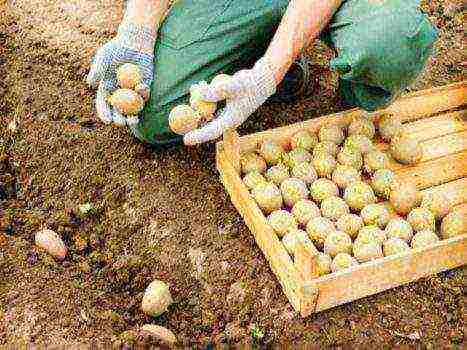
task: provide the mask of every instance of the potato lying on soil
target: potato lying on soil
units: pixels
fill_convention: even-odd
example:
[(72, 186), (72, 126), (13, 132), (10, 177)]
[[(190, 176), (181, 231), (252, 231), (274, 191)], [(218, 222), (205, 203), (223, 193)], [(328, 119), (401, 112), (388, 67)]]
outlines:
[(342, 198), (336, 196), (332, 196), (325, 199), (321, 202), (321, 210), (322, 216), (327, 218), (333, 221), (336, 221), (342, 216), (349, 213), (350, 210), (348, 205), (346, 203)]
[(358, 243), (356, 242), (353, 246), (353, 252), (354, 256), (358, 262), (362, 263), (378, 259), (383, 257), (383, 252), (381, 244), (376, 242), (362, 243)]
[(358, 181), (351, 184), (345, 189), (344, 194), (344, 200), (346, 201), (350, 208), (359, 211), (365, 207), (366, 205), (371, 204), (376, 202), (376, 197), (372, 189), (369, 185), (362, 181)]
[(332, 142), (328, 141), (324, 141), (317, 143), (313, 149), (313, 155), (314, 157), (318, 156), (322, 154), (328, 154), (333, 156), (334, 157), (338, 154), (339, 150), (339, 149), (338, 145)]
[(332, 261), (331, 266), (331, 271), (334, 272), (340, 271), (352, 267), (350, 266), (354, 266), (358, 265), (358, 263), (356, 259), (349, 254), (347, 253), (338, 253), (334, 258)]
[(316, 259), (318, 274), (319, 276), (323, 276), (330, 273), (331, 271), (331, 266), (332, 260), (330, 256), (324, 253), (320, 252), (317, 253)]
[(344, 133), (342, 128), (336, 125), (325, 125), (320, 128), (320, 129), (318, 133), (318, 137), (320, 142), (328, 141), (338, 145), (342, 143), (344, 139)]
[(385, 229), (385, 233), (388, 238), (398, 238), (402, 239), (407, 242), (410, 242), (413, 236), (413, 230), (410, 224), (405, 220), (401, 218), (393, 218), (387, 224)]
[(323, 153), (313, 157), (312, 163), (319, 177), (324, 177), (331, 178), (333, 172), (337, 164), (336, 160), (333, 156), (328, 154)]
[(148, 335), (151, 337), (156, 339), (164, 345), (173, 347), (177, 343), (177, 339), (173, 332), (164, 327), (158, 325), (152, 324), (144, 324), (138, 331), (144, 336)]
[(428, 193), (423, 196), (420, 206), (429, 210), (434, 214), (436, 220), (440, 220), (449, 213), (451, 206), (451, 201), (448, 194), (440, 192), (434, 193)]
[(329, 197), (334, 196), (339, 196), (339, 191), (337, 185), (330, 180), (321, 178), (313, 182), (310, 186), (310, 192), (311, 196), (314, 201), (319, 203), (323, 200)]
[(326, 218), (322, 217), (314, 217), (307, 223), (306, 230), (310, 238), (315, 245), (318, 249), (322, 249), (326, 238), (330, 233), (336, 230), (335, 226), (332, 221)]
[(343, 215), (337, 220), (336, 225), (337, 229), (346, 233), (354, 240), (357, 236), (359, 231), (364, 225), (363, 221), (361, 217), (355, 214), (348, 213)]
[(365, 154), (372, 150), (374, 146), (373, 145), (371, 140), (366, 136), (359, 134), (353, 134), (355, 135), (351, 135), (345, 140), (344, 144), (344, 148), (347, 148), (358, 152), (362, 154)]
[(295, 178), (297, 178), (303, 181), (308, 185), (314, 182), (318, 177), (318, 175), (315, 169), (311, 163), (307, 162), (304, 162), (297, 165), (292, 168), (291, 175)]
[(391, 188), (395, 178), (394, 172), (388, 169), (380, 169), (376, 170), (371, 179), (371, 186), (374, 191), (377, 195), (386, 199), (389, 199)]
[(369, 138), (370, 140), (374, 138), (375, 134), (375, 127), (373, 123), (370, 119), (363, 117), (355, 117), (351, 122), (348, 127), (348, 135), (359, 134), (363, 135)]
[(375, 148), (364, 155), (364, 166), (363, 166), (366, 173), (371, 174), (377, 170), (384, 169), (388, 168), (390, 164), (389, 157), (384, 153)]
[(219, 95), (222, 99), (226, 99), (228, 96), (228, 92), (226, 88), (226, 84), (227, 84), (231, 81), (232, 77), (232, 76), (225, 74), (219, 74), (213, 78), (210, 84), (216, 91), (218, 91)]
[(52, 230), (46, 229), (42, 229), (44, 230), (38, 231), (35, 235), (35, 242), (36, 246), (40, 247), (53, 257), (58, 260), (64, 260), (67, 254), (67, 248), (65, 244), (58, 234)]
[(290, 144), (291, 148), (301, 148), (305, 149), (309, 151), (312, 151), (315, 146), (318, 142), (318, 138), (316, 134), (308, 131), (306, 130), (302, 130), (297, 132), (292, 136), (290, 140)]
[(325, 239), (324, 244), (324, 252), (334, 258), (338, 253), (346, 253), (350, 254), (352, 250), (352, 241), (349, 235), (344, 232), (335, 230), (337, 231), (330, 232)]
[(467, 215), (463, 213), (459, 212), (452, 212), (445, 216), (442, 221), (441, 228), (441, 237), (444, 239), (452, 238), (453, 237), (464, 234), (467, 234)]
[(415, 231), (431, 230), (434, 231), (436, 230), (436, 224), (434, 215), (428, 209), (422, 208), (413, 208), (407, 216), (407, 220)]
[(377, 244), (382, 244), (387, 238), (385, 231), (381, 230), (380, 228), (375, 225), (367, 225), (360, 229), (356, 239), (354, 243), (357, 244), (366, 244), (372, 242), (379, 243)]
[(155, 280), (149, 284), (144, 293), (141, 307), (143, 312), (153, 317), (156, 317), (167, 311), (167, 309), (173, 302), (171, 294), (169, 290), (169, 286), (164, 282), (159, 280)]
[(343, 147), (337, 155), (337, 159), (338, 163), (344, 165), (349, 166), (356, 169), (356, 170), (360, 170), (362, 168), (363, 164), (363, 159), (362, 154), (358, 151), (354, 149)]
[(291, 208), (299, 201), (303, 199), (307, 199), (309, 195), (309, 191), (307, 187), (305, 182), (299, 179), (293, 178), (288, 178), (282, 182), (280, 187), (283, 199), (285, 205)]
[(366, 225), (375, 225), (383, 229), (384, 229), (391, 218), (388, 209), (384, 205), (377, 203), (379, 204), (370, 204), (366, 206), (361, 210), (360, 215)]
[(242, 173), (246, 174), (253, 171), (256, 171), (262, 174), (266, 171), (267, 167), (265, 160), (259, 155), (258, 154), (254, 152), (250, 152), (245, 154), (241, 156), (240, 162), (242, 171)]
[(243, 177), (243, 181), (247, 188), (251, 190), (252, 189), (262, 184), (266, 184), (268, 182), (267, 181), (264, 176), (257, 171), (251, 171)]
[(413, 164), (418, 163), (422, 159), (423, 155), (423, 151), (421, 146), (419, 142), (414, 138), (406, 134), (399, 134), (392, 139), (390, 146), (390, 153), (394, 159), (403, 164)]
[(298, 225), (293, 215), (288, 212), (284, 210), (276, 210), (270, 214), (267, 218), (267, 222), (273, 229), (276, 234), (281, 238), (290, 231), (298, 229)]
[(411, 243), (412, 248), (417, 248), (426, 247), (434, 244), (438, 242), (439, 240), (438, 235), (437, 237), (436, 233), (431, 230), (424, 230), (416, 233), (413, 237)]
[(299, 164), (303, 162), (309, 162), (313, 159), (312, 158), (311, 154), (306, 150), (302, 148), (295, 148), (290, 151), (284, 155), (283, 159), (283, 163), (289, 167), (290, 168), (292, 168)]
[(122, 114), (126, 116), (131, 116), (136, 115), (141, 112), (144, 106), (144, 100), (139, 94), (132, 90), (128, 89), (118, 89), (113, 92), (113, 94), (108, 98), (108, 102), (118, 111)]
[(293, 206), (292, 210), (292, 214), (296, 219), (299, 224), (306, 226), (309, 221), (315, 217), (319, 217), (321, 214), (319, 207), (311, 200), (304, 199), (299, 201)]
[(208, 121), (212, 120), (217, 108), (217, 102), (210, 102), (204, 101), (201, 94), (199, 90), (195, 84), (190, 90), (190, 98), (189, 102), (191, 107), (200, 114), (204, 121)]
[(268, 165), (275, 165), (279, 163), (283, 158), (285, 153), (285, 151), (281, 145), (275, 142), (270, 140), (265, 140), (267, 141), (262, 142), (260, 147), (258, 151), (260, 155), (261, 155)]
[(398, 254), (409, 251), (410, 247), (406, 241), (400, 238), (397, 237), (393, 237), (388, 239), (383, 243), (383, 250), (384, 256), (388, 256)]
[(383, 115), (379, 120), (378, 125), (378, 129), (379, 133), (384, 140), (389, 141), (397, 135), (401, 133), (402, 131), (402, 124), (399, 118), (395, 117), (391, 115)]
[(389, 200), (396, 212), (402, 215), (407, 215), (411, 210), (420, 205), (421, 199), (421, 194), (413, 183), (403, 182), (394, 181), (391, 186), (391, 192), (390, 190)]
[(119, 86), (124, 89), (134, 89), (142, 80), (142, 74), (140, 69), (137, 65), (130, 63), (126, 63), (117, 68), (116, 73), (117, 81)]
[(282, 237), (282, 242), (285, 248), (289, 254), (293, 257), (295, 253), (295, 248), (297, 243), (299, 242), (301, 243), (314, 254), (318, 254), (318, 251), (308, 236), (306, 232), (302, 230), (296, 229), (297, 230), (292, 230), (285, 234), (283, 238)]
[(271, 167), (266, 171), (265, 176), (268, 180), (274, 183), (279, 186), (285, 179), (289, 178), (290, 174), (289, 173), (289, 168), (285, 165), (281, 163), (278, 164)]
[(252, 189), (252, 195), (259, 207), (267, 214), (277, 210), (281, 209), (283, 202), (282, 195), (280, 190), (275, 184), (271, 183), (265, 183), (267, 184), (262, 184)]
[(339, 188), (344, 189), (354, 182), (362, 180), (360, 174), (358, 170), (349, 166), (345, 165), (338, 164), (334, 170), (332, 174), (332, 180)]

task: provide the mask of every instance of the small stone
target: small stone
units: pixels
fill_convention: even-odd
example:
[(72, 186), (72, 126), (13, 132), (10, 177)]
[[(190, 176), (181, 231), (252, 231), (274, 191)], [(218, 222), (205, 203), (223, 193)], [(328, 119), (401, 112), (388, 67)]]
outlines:
[(153, 337), (165, 345), (173, 345), (177, 343), (177, 339), (173, 332), (172, 332), (166, 328), (163, 327), (158, 325), (148, 324), (144, 324), (146, 325), (141, 326), (140, 330), (143, 334), (151, 335), (149, 336)]
[(169, 290), (169, 286), (162, 281), (158, 280), (154, 280), (145, 290), (142, 302), (142, 310), (147, 314), (154, 317), (158, 316), (166, 311), (169, 306), (173, 303), (173, 300)]
[(39, 247), (43, 249), (48, 253), (58, 260), (63, 260), (67, 253), (67, 249), (64, 243), (57, 233), (49, 229), (45, 229), (40, 231), (35, 234), (35, 244)]

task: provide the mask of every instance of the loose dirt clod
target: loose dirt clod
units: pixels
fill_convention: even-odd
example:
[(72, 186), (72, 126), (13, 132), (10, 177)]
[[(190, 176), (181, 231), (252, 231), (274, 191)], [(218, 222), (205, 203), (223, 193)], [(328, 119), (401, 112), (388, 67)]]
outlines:
[(132, 116), (136, 115), (141, 112), (144, 106), (144, 100), (139, 94), (132, 90), (128, 89), (116, 89), (113, 93), (108, 100), (110, 104), (115, 108), (122, 114), (126, 116)]
[(441, 236), (444, 240), (450, 238), (467, 233), (467, 217), (464, 213), (458, 212), (452, 212), (444, 217), (442, 221), (441, 228)]
[(413, 236), (413, 230), (410, 224), (405, 220), (401, 218), (393, 218), (387, 224), (385, 229), (385, 233), (388, 238), (398, 238), (402, 239), (408, 243), (410, 242)]
[(349, 235), (344, 232), (335, 230), (337, 231), (330, 232), (327, 236), (324, 242), (324, 252), (334, 258), (338, 253), (346, 253), (351, 254), (352, 248), (352, 241)]
[(384, 256), (387, 256), (394, 255), (409, 251), (410, 247), (406, 241), (400, 238), (396, 237), (391, 237), (386, 240), (383, 244), (383, 250)]
[(358, 265), (358, 261), (348, 253), (338, 253), (334, 258), (332, 261), (331, 266), (331, 271), (334, 272), (344, 270), (351, 267), (352, 266), (354, 266)]
[(151, 316), (155, 317), (165, 312), (168, 308), (173, 302), (169, 287), (165, 282), (159, 280), (155, 280), (149, 284), (144, 293), (142, 303), (141, 305), (142, 311)]
[(412, 239), (411, 243), (411, 247), (415, 249), (416, 248), (420, 248), (429, 246), (434, 244), (438, 242), (439, 238), (436, 234), (436, 233), (430, 230), (424, 230), (417, 233), (416, 233)]
[(276, 210), (270, 214), (267, 218), (267, 222), (273, 229), (280, 238), (281, 238), (290, 231), (298, 229), (297, 221), (295, 219), (293, 215), (288, 212), (284, 210)]
[(47, 229), (42, 229), (44, 230), (38, 231), (35, 235), (35, 244), (39, 247), (43, 249), (57, 260), (61, 260), (65, 259), (67, 253), (67, 249), (64, 243), (58, 234), (51, 230)]
[(318, 138), (317, 135), (306, 130), (301, 130), (292, 135), (292, 136), (290, 140), (290, 144), (291, 148), (301, 148), (305, 149), (309, 151), (312, 151), (315, 146), (318, 142)]
[(192, 109), (189, 105), (182, 104), (174, 107), (171, 111), (168, 118), (169, 124), (170, 129), (176, 134), (183, 135), (199, 127), (201, 121), (201, 117), (196, 111)]
[(117, 80), (119, 86), (124, 89), (133, 89), (141, 82), (142, 78), (141, 70), (137, 65), (130, 63), (126, 63), (117, 68), (116, 72)]

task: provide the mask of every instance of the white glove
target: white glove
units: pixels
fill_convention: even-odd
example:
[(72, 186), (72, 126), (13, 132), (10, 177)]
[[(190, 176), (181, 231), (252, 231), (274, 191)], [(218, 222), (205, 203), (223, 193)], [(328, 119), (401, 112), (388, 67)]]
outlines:
[(134, 121), (136, 118), (128, 119), (115, 109), (110, 106), (107, 99), (110, 95), (117, 87), (116, 71), (119, 66), (125, 63), (134, 63), (139, 67), (142, 73), (142, 82), (148, 86), (150, 86), (153, 79), (154, 63), (154, 56), (153, 52), (156, 39), (156, 31), (148, 28), (129, 23), (122, 23), (119, 28), (117, 36), (99, 49), (95, 56), (87, 78), (87, 83), (93, 87), (98, 87), (95, 104), (98, 117), (105, 123), (113, 122), (120, 125), (130, 124), (130, 120)]
[(270, 97), (276, 90), (276, 82), (274, 76), (273, 65), (264, 57), (256, 63), (252, 69), (239, 71), (227, 82), (223, 84), (209, 85), (203, 81), (197, 86), (203, 99), (208, 102), (217, 102), (226, 99), (226, 105), (224, 109), (220, 111), (215, 119), (204, 126), (191, 132), (187, 133), (184, 137), (184, 143), (187, 145), (193, 145), (213, 140), (219, 137), (228, 129), (238, 127)]

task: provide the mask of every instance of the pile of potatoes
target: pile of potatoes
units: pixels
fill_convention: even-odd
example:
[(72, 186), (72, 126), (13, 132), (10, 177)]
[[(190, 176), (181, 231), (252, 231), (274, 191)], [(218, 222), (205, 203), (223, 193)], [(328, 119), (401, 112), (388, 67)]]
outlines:
[[(241, 160), (242, 178), (252, 197), (266, 216), (267, 221), (290, 255), (294, 257), (295, 245), (299, 242), (317, 256), (318, 274), (323, 275), (387, 256), (406, 252), (412, 248), (419, 248), (431, 245), (443, 239), (466, 233), (466, 219), (459, 213), (450, 213), (449, 198), (442, 194), (428, 194), (423, 196), (412, 183), (401, 182), (390, 169), (391, 157), (402, 164), (414, 164), (421, 160), (423, 151), (418, 142), (404, 132), (401, 122), (392, 115), (384, 115), (378, 120), (377, 129), (369, 117), (362, 116), (354, 118), (347, 128), (331, 125), (324, 125), (316, 132), (305, 130), (297, 131), (285, 145), (269, 138), (260, 143), (256, 150), (242, 155)], [(374, 145), (373, 140), (378, 133), (380, 138), (389, 142), (389, 154), (381, 151)]]

